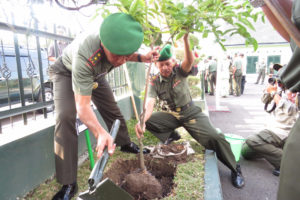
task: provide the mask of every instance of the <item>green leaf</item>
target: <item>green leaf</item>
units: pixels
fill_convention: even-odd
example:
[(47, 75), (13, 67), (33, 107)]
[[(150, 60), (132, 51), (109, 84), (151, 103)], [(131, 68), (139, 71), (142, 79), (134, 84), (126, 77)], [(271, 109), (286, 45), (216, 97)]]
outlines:
[(208, 36), (208, 30), (204, 30), (203, 34), (202, 35), (203, 38), (207, 38)]
[(179, 35), (178, 33), (175, 40), (177, 40), (181, 38), (181, 36), (182, 38), (185, 33), (186, 35), (186, 31), (185, 30), (181, 31), (180, 30)]
[(245, 18), (240, 18), (240, 22), (241, 22), (247, 26), (251, 29), (255, 31), (255, 29), (251, 23)]
[(129, 9), (129, 14), (133, 16), (135, 15), (136, 11), (138, 6), (139, 0), (134, 0), (131, 4), (130, 8)]
[(261, 19), (264, 24), (265, 22), (265, 15), (262, 15)]

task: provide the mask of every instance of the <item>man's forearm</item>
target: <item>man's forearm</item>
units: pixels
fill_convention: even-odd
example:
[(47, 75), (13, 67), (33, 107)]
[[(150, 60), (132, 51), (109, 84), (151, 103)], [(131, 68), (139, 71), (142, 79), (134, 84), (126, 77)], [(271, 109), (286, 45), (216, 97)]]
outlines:
[(89, 96), (84, 96), (75, 94), (76, 109), (79, 117), (80, 119), (89, 129), (93, 133), (96, 138), (98, 138), (99, 134), (106, 133), (106, 131), (100, 124), (90, 104), (91, 100), (91, 97)]
[(149, 98), (146, 102), (146, 106), (145, 106), (146, 108), (144, 120), (145, 123), (151, 116), (154, 108), (155, 100), (154, 98)]
[(134, 53), (129, 59), (129, 61), (136, 62), (143, 62), (143, 57), (145, 56), (137, 53)]
[(182, 69), (186, 72), (190, 72), (191, 68), (192, 70), (192, 65), (194, 61), (194, 59), (192, 51), (190, 49), (189, 40), (187, 35), (185, 35), (183, 39), (184, 41), (184, 59), (182, 63)]
[(91, 107), (92, 106), (84, 106), (86, 107), (82, 107), (77, 110), (78, 115), (81, 121), (87, 126), (90, 131), (94, 134), (95, 138), (98, 138), (99, 134), (106, 132), (106, 131), (100, 124), (94, 112)]

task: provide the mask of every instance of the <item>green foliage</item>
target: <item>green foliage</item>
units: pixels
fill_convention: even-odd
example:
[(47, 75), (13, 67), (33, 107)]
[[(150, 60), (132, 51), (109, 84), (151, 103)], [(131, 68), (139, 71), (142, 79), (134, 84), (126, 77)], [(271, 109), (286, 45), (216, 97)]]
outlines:
[(198, 47), (199, 45), (199, 40), (195, 35), (191, 34), (189, 36), (189, 41), (191, 49), (194, 50), (196, 48), (200, 48)]
[(198, 76), (189, 76), (187, 80), (188, 82), (190, 93), (193, 99), (194, 99), (201, 96), (201, 91), (202, 91), (199, 85), (200, 83), (200, 77)]
[(190, 86), (197, 85), (200, 83), (200, 78), (196, 76), (189, 76), (187, 80), (188, 81), (188, 85)]
[[(142, 24), (145, 33), (144, 44), (149, 45), (153, 45), (160, 36), (161, 33), (170, 33), (172, 40), (179, 40), (186, 32), (191, 32), (200, 33), (204, 39), (210, 34), (215, 35), (215, 41), (225, 50), (224, 43), (228, 37), (237, 34), (245, 38), (245, 45), (253, 45), (254, 49), (256, 50), (258, 46), (256, 41), (247, 30), (255, 30), (251, 22), (255, 22), (261, 16), (262, 20), (265, 20), (262, 12), (255, 11), (248, 1), (240, 0), (192, 0), (188, 3), (183, 1), (165, 0), (116, 0), (115, 3), (107, 4), (108, 7), (103, 7), (103, 16), (109, 14), (108, 8), (112, 6), (118, 8), (119, 11), (127, 13), (131, 15)], [(193, 37), (191, 44), (193, 47), (197, 46), (197, 41)], [(226, 23), (226, 27), (222, 26)]]

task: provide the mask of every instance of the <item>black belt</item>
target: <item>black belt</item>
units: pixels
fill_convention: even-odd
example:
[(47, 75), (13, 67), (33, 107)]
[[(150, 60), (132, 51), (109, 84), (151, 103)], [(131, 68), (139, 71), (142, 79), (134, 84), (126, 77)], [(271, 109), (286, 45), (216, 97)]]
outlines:
[(180, 112), (185, 110), (190, 107), (194, 105), (193, 101), (192, 101), (187, 104), (181, 107), (176, 107), (170, 109), (175, 112)]

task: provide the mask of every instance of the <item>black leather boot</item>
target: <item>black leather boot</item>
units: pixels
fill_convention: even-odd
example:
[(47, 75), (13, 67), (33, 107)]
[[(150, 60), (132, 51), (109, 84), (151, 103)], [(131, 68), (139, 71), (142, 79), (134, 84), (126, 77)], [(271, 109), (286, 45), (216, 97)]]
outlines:
[(166, 145), (170, 144), (174, 141), (176, 141), (180, 139), (181, 139), (181, 137), (177, 131), (175, 130), (170, 136), (164, 143)]
[(236, 188), (242, 188), (245, 184), (244, 177), (242, 175), (241, 168), (239, 164), (237, 164), (236, 171), (232, 171), (231, 173), (232, 183)]
[[(140, 150), (138, 146), (133, 142), (132, 142), (129, 144), (121, 146), (121, 149), (120, 150), (124, 152), (132, 153), (136, 154), (140, 152)], [(147, 154), (151, 152), (150, 151), (149, 149), (143, 149), (143, 154)]]
[(75, 183), (67, 185), (63, 185), (60, 191), (59, 191), (53, 196), (52, 200), (69, 200), (77, 193), (78, 187), (76, 181)]
[(275, 168), (272, 172), (273, 175), (278, 176), (280, 175), (280, 168), (275, 169), (277, 168)]

